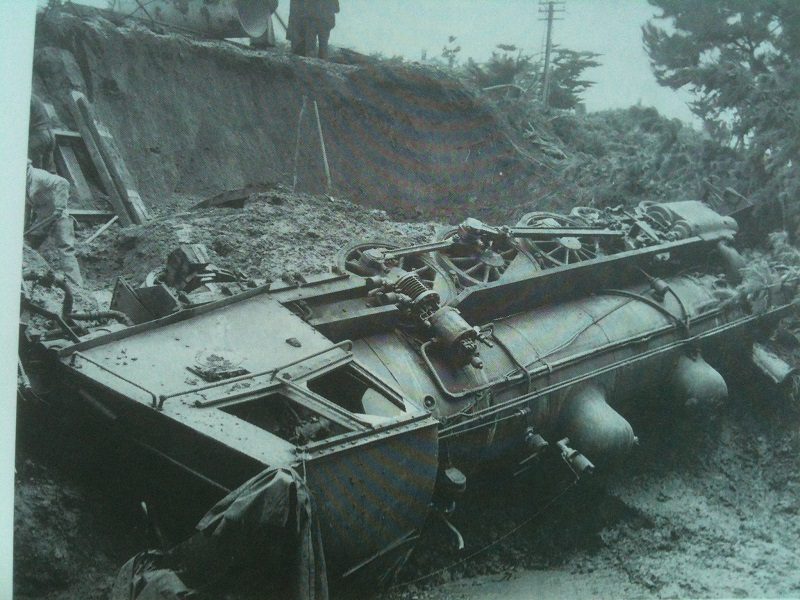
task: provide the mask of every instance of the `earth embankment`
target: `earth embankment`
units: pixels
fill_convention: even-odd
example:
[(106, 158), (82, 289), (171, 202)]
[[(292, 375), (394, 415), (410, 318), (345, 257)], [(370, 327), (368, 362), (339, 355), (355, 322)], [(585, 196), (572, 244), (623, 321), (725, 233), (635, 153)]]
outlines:
[[(509, 190), (531, 175), (532, 166), (518, 156), (506, 131), (485, 103), (456, 79), (435, 68), (365, 61), (360, 64), (329, 63), (291, 56), (279, 50), (259, 51), (224, 42), (199, 40), (179, 34), (154, 31), (139, 24), (117, 25), (100, 17), (82, 18), (59, 11), (41, 15), (37, 26), (34, 88), (53, 104), (65, 126), (72, 127), (67, 101), (69, 89), (81, 89), (93, 104), (100, 120), (110, 130), (147, 204), (157, 206), (176, 193), (204, 197), (253, 184), (272, 183), (292, 184), (296, 173), (298, 191), (323, 192), (325, 177), (314, 103), (318, 109), (334, 194), (404, 217), (435, 216), (452, 222), (470, 215), (488, 217), (503, 209)], [(295, 169), (295, 146), (300, 139)]]

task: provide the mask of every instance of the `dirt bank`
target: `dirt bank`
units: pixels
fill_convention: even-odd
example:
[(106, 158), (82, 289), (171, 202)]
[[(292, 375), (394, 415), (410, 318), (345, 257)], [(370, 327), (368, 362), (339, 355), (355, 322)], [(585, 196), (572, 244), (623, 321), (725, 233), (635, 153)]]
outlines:
[(433, 68), (375, 63), (343, 65), (296, 57), (277, 51), (254, 51), (223, 42), (200, 41), (172, 33), (157, 33), (136, 23), (119, 27), (99, 17), (84, 20), (67, 12), (50, 11), (39, 18), (36, 35), (35, 88), (55, 105), (62, 121), (71, 125), (64, 94), (72, 87), (82, 88), (118, 144), (146, 202), (156, 206), (174, 193), (208, 195), (257, 183), (291, 183), (299, 113), (305, 95), (309, 100), (301, 127), (301, 149), (298, 164), (299, 190), (322, 191), (324, 175), (312, 101), (318, 103), (335, 193), (364, 204), (406, 216), (435, 215), (447, 221), (477, 213), (487, 215), (508, 207), (515, 195), (510, 193), (534, 173), (514, 150), (503, 127), (485, 104), (453, 77)]
[(90, 286), (104, 290), (119, 275), (139, 285), (149, 272), (164, 265), (167, 255), (181, 243), (201, 243), (207, 245), (216, 266), (241, 270), (251, 278), (275, 280), (286, 272), (310, 273), (330, 270), (338, 249), (361, 240), (377, 240), (406, 245), (429, 240), (435, 232), (434, 224), (425, 222), (403, 223), (389, 220), (385, 212), (379, 209), (366, 209), (353, 203), (326, 196), (293, 193), (280, 189), (255, 195), (242, 209), (218, 208), (193, 210), (162, 218), (145, 225), (113, 230), (88, 245), (81, 245), (79, 253)]

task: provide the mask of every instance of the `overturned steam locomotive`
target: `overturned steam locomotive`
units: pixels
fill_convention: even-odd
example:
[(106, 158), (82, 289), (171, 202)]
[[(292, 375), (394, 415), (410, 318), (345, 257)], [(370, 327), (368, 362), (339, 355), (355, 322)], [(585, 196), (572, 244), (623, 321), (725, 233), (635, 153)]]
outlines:
[[(45, 332), (29, 328), (23, 336), (27, 370), (57, 372), (65, 385), (51, 401), (61, 409), (109, 428), (155, 458), (167, 486), (183, 474), (210, 503), (228, 497), (202, 521), (218, 533), (231, 510), (276, 482), (263, 473), (288, 473), (296, 503), (305, 489), (320, 543), (316, 565), (334, 582), (368, 571), (392, 572), (403, 561), (433, 506), (450, 508), (474, 471), (494, 465), (521, 468), (543, 454), (559, 455), (577, 475), (613, 468), (631, 449), (637, 438), (625, 415), (648, 407), (649, 399), (667, 390), (674, 403), (699, 410), (722, 402), (728, 393), (724, 379), (703, 357), (724, 356), (715, 349), (746, 346), (791, 307), (795, 284), (785, 281), (754, 291), (740, 286), (743, 258), (732, 245), (738, 224), (699, 202), (644, 203), (634, 209), (575, 209), (568, 215), (538, 212), (525, 215), (516, 226), (493, 227), (470, 218), (426, 244), (399, 248), (379, 241), (361, 243), (342, 250), (329, 274), (291, 274), (260, 286), (210, 266), (200, 247), (183, 246), (139, 289), (118, 280), (107, 325), (85, 328), (86, 320), (104, 315), (51, 314), (27, 300), (24, 307), (58, 325)], [(27, 373), (27, 387), (36, 388), (37, 374)]]

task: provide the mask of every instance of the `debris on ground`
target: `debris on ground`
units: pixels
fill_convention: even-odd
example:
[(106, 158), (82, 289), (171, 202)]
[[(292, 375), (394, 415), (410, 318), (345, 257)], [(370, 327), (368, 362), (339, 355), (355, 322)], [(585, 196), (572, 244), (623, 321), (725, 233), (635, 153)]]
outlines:
[[(83, 89), (114, 136), (153, 214), (150, 223), (123, 228), (116, 224), (91, 240), (98, 227), (80, 224), (77, 249), (87, 288), (75, 291), (77, 305), (88, 312), (107, 307), (117, 276), (139, 285), (180, 244), (203, 243), (217, 267), (237, 269), (256, 279), (279, 279), (285, 272), (327, 272), (340, 248), (365, 239), (405, 245), (431, 240), (439, 226), (473, 214), (494, 224), (513, 223), (524, 212), (582, 204), (601, 206), (686, 196), (722, 203), (733, 178), (737, 158), (731, 149), (711, 149), (702, 135), (641, 107), (598, 115), (535, 115), (526, 139), (448, 75), (414, 65), (393, 69), (374, 61), (357, 64), (322, 64), (131, 25), (53, 12), (38, 23), (36, 68), (51, 77), (33, 81), (65, 119), (64, 90)], [(486, 481), (470, 491), (452, 518), (468, 543), (462, 553), (453, 548), (452, 533), (440, 523), (432, 523), (389, 597), (397, 600), (495, 597), (734, 597), (799, 595), (800, 436), (798, 430), (800, 378), (791, 374), (792, 390), (779, 389), (766, 380), (749, 380), (744, 368), (726, 411), (708, 428), (668, 430), (642, 427), (640, 445), (621, 474), (589, 491), (565, 493), (540, 517), (535, 502), (551, 502), (524, 481)], [(15, 597), (54, 600), (106, 598), (117, 569), (133, 554), (150, 546), (141, 523), (141, 506), (108, 497), (97, 477), (64, 465), (85, 459), (78, 450), (58, 460), (32, 440), (46, 436), (21, 429), (15, 497)], [(298, 112), (308, 82), (316, 80), (335, 186), (323, 194), (318, 148), (310, 142), (301, 146), (299, 168), (293, 162)], [(783, 264), (788, 278), (800, 269), (800, 253), (781, 235), (770, 238), (768, 252), (750, 256), (749, 276), (759, 279), (759, 261)], [(790, 366), (800, 365), (800, 316), (787, 318), (765, 345)], [(46, 271), (55, 251), (47, 241), (38, 254), (26, 249), (24, 270)], [(56, 312), (64, 301), (61, 290), (31, 285), (32, 298)], [(345, 143), (357, 124), (358, 148)], [(299, 170), (299, 192), (291, 191), (292, 178)], [(220, 93), (207, 92), (211, 80)]]

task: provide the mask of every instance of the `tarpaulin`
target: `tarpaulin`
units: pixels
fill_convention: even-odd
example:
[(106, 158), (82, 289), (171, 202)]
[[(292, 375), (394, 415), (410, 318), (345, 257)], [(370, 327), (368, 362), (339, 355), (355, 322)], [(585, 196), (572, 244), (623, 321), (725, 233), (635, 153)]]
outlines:
[(319, 528), (314, 515), (310, 492), (301, 477), (291, 468), (267, 469), (251, 479), (219, 501), (198, 523), (196, 535), (166, 553), (148, 551), (133, 558), (121, 569), (110, 600), (179, 600), (204, 596), (203, 591), (224, 589), (227, 583), (239, 588), (235, 576), (248, 569), (263, 574), (280, 573), (283, 566), (287, 567), (288, 590), (296, 600), (328, 600), (327, 575)]
[(118, 574), (110, 596), (110, 600), (181, 600), (193, 597), (193, 593), (181, 580), (174, 570), (166, 568), (159, 568), (159, 564), (164, 560), (165, 556), (161, 552), (149, 550), (138, 554), (129, 560), (120, 570)]

